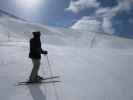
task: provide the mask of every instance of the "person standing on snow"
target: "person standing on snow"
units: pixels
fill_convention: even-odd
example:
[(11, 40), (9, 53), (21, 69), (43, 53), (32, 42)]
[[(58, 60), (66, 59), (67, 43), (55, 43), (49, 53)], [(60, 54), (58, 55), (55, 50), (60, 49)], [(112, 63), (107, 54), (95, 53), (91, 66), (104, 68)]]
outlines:
[(34, 37), (30, 39), (30, 47), (29, 58), (32, 60), (33, 66), (29, 79), (29, 81), (35, 82), (40, 81), (43, 79), (42, 77), (38, 75), (39, 70), (40, 66), (41, 62), (40, 64), (41, 58), (41, 54), (43, 54), (47, 55), (48, 53), (48, 52), (43, 50), (41, 46), (41, 39), (40, 41), (41, 32), (39, 31), (35, 31), (37, 32), (32, 32), (33, 36)]

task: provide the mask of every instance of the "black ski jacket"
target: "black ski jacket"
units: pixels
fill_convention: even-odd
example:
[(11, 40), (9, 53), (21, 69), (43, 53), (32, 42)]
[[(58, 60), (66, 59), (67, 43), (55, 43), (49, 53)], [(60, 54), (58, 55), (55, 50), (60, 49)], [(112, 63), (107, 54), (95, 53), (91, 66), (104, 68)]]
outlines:
[(32, 38), (30, 41), (30, 47), (29, 58), (34, 59), (41, 59), (41, 54), (45, 53), (44, 52), (41, 47), (41, 43), (40, 38)]

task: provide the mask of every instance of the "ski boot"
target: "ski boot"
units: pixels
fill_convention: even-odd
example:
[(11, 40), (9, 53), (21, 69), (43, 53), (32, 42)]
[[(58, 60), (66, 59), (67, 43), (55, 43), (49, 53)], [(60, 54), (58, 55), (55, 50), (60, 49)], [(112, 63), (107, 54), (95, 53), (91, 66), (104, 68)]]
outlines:
[(41, 81), (41, 80), (45, 79), (44, 78), (38, 75), (37, 78), (37, 79)]

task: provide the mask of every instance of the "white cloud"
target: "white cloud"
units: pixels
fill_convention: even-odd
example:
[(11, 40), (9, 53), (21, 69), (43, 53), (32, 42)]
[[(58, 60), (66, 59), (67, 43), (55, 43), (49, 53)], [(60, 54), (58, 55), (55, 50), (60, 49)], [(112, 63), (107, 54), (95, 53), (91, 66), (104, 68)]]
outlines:
[(114, 32), (114, 30), (112, 26), (111, 19), (105, 18), (107, 17), (103, 18), (103, 20), (94, 19), (88, 16), (81, 18), (80, 20), (76, 22), (72, 27), (71, 25), (71, 28), (79, 30), (84, 30), (90, 32), (88, 31), (93, 32), (104, 32), (109, 34), (113, 34)]
[(117, 6), (110, 8), (112, 7), (108, 7), (102, 8), (100, 6), (100, 2), (97, 1), (99, 0), (77, 0), (75, 1), (71, 0), (68, 8), (66, 9), (69, 10), (75, 13), (79, 12), (85, 9), (92, 8), (99, 8), (97, 9), (98, 11), (96, 12), (100, 13), (109, 11), (115, 13), (116, 12), (117, 14), (117, 12), (125, 10), (125, 11), (129, 11), (133, 6), (133, 0), (117, 0), (118, 4), (119, 5), (115, 5)]
[(112, 17), (116, 16), (119, 12), (124, 11), (130, 11), (133, 7), (133, 0), (116, 0), (118, 1), (118, 5), (117, 5), (114, 7), (103, 7), (105, 8), (99, 7), (100, 8), (96, 10), (96, 15), (99, 16), (100, 15), (105, 16)]
[(89, 8), (98, 8), (100, 4), (96, 1), (98, 0), (79, 0), (77, 1), (71, 1), (69, 7), (65, 10), (69, 10), (75, 13), (77, 13), (82, 10)]
[(90, 20), (90, 17), (84, 17), (82, 18), (74, 24), (71, 28), (81, 30), (93, 31), (97, 32), (100, 31), (101, 26), (101, 22), (97, 20), (93, 19), (95, 20)]
[(118, 7), (121, 9), (119, 10), (125, 10), (129, 11), (133, 6), (133, 0), (117, 0), (119, 4), (118, 3)]
[[(72, 26), (72, 28), (77, 29), (83, 29), (85, 30), (99, 32), (104, 31), (104, 32), (112, 34), (115, 33), (115, 29), (113, 28), (113, 24), (112, 19), (116, 16), (117, 16), (118, 13), (124, 11), (130, 11), (133, 7), (133, 0), (116, 0), (118, 1), (118, 5), (117, 5), (113, 7), (100, 7), (96, 10), (94, 15), (90, 17), (89, 16), (83, 17)], [(132, 22), (132, 20), (129, 21)], [(96, 3), (96, 0), (95, 1)]]
[(110, 8), (112, 7), (106, 7), (102, 8), (102, 7), (98, 9), (97, 8), (96, 15), (94, 15), (98, 17), (99, 15), (101, 18), (102, 20), (103, 18), (102, 27), (104, 31), (105, 32), (110, 33), (114, 33), (115, 32), (113, 27), (112, 26), (112, 19), (116, 16), (117, 16), (118, 13), (122, 11), (130, 11), (132, 9), (133, 5), (133, 0), (116, 0), (118, 1), (118, 5), (114, 7)]
[(116, 15), (118, 10), (118, 8), (117, 7), (113, 8), (109, 7), (103, 8), (102, 7), (96, 10), (96, 15), (93, 16), (95, 16), (102, 17), (100, 18), (105, 17), (112, 17)]
[(112, 20), (110, 18), (106, 17), (104, 17), (102, 23), (102, 28), (105, 33), (112, 34), (115, 32), (114, 28), (112, 26)]
[(95, 18), (99, 18), (103, 20), (101, 21), (102, 25), (102, 30), (106, 33), (112, 34), (115, 33), (115, 28), (114, 30), (112, 23), (113, 25), (112, 21), (113, 17), (117, 15), (119, 9), (117, 8), (119, 7), (110, 8), (112, 7), (107, 7), (105, 8), (100, 8), (97, 10), (95, 15), (93, 15), (97, 17)]

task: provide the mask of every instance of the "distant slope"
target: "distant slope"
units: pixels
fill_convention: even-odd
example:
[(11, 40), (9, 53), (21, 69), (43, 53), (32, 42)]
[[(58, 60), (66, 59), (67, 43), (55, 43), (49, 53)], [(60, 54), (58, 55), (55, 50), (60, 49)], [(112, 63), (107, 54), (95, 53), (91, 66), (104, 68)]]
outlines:
[(12, 14), (6, 11), (0, 9), (0, 17), (5, 17), (6, 16), (16, 19), (24, 21), (27, 21), (23, 19)]

